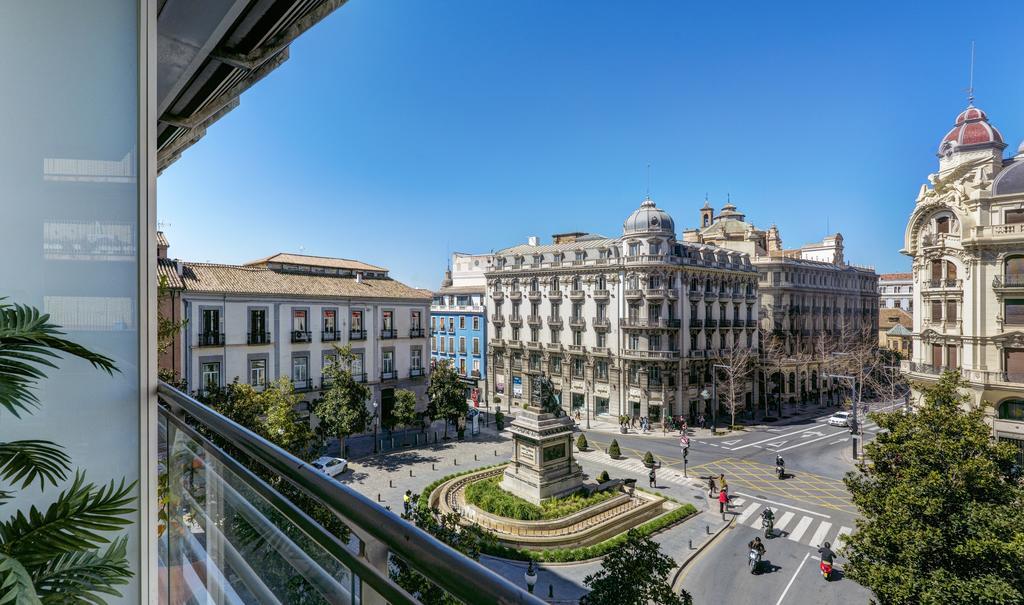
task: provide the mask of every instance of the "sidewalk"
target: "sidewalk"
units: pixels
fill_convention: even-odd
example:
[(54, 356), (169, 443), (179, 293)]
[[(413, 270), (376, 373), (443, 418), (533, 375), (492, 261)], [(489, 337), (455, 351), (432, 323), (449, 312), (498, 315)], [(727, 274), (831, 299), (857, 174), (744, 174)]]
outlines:
[[(784, 406), (783, 416), (774, 422), (764, 422), (764, 415), (758, 411), (753, 419), (737, 416), (735, 425), (754, 430), (795, 424), (809, 419), (823, 417), (831, 414), (839, 408), (832, 406), (820, 407), (810, 404), (803, 408), (797, 405)], [(691, 438), (704, 439), (729, 436), (735, 436), (737, 432), (728, 429), (729, 418), (721, 419), (717, 430), (713, 435), (710, 428), (701, 428), (694, 426), (688, 426), (687, 433)], [(590, 429), (585, 428), (587, 421), (583, 420), (577, 423), (577, 429), (584, 431), (593, 431), (614, 435), (621, 434), (617, 421), (593, 418), (589, 419)], [(680, 431), (673, 429), (663, 430), (660, 423), (655, 423), (650, 431), (644, 432), (630, 425), (627, 435), (654, 438), (678, 440)]]

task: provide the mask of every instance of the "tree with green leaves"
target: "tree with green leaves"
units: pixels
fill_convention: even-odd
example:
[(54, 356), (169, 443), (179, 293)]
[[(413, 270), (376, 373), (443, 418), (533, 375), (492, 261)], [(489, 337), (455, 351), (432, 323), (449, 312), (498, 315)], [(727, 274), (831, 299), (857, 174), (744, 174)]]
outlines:
[(584, 582), (591, 591), (580, 600), (581, 605), (647, 605), (652, 602), (661, 605), (692, 605), (692, 598), (684, 591), (681, 595), (674, 593), (669, 582), (669, 575), (676, 566), (674, 561), (660, 551), (660, 546), (649, 537), (631, 529), (627, 534), (626, 540), (604, 558), (601, 570), (585, 578)]
[[(124, 480), (103, 485), (86, 482), (84, 472), (76, 471), (73, 478), (50, 505), (41, 510), (33, 505), (28, 512), (19, 511), (0, 526), (0, 603), (25, 604), (80, 602), (103, 603), (103, 595), (121, 597), (117, 586), (127, 584), (132, 575), (127, 558), (127, 537), (112, 537), (108, 534), (131, 524), (135, 485)], [(29, 306), (6, 304), (0, 298), (0, 410), (18, 418), (41, 405), (34, 391), (38, 382), (46, 378), (45, 368), (57, 369), (56, 361), (62, 354), (80, 358), (111, 375), (116, 369), (112, 360), (65, 339), (59, 327), (49, 322), (50, 317)], [(57, 443), (41, 440), (0, 441), (0, 479), (15, 489), (24, 490), (36, 482), (42, 490), (49, 485), (55, 487), (69, 478), (71, 460)], [(0, 506), (16, 497), (14, 490), (4, 489), (0, 491)]]
[(316, 438), (307, 420), (301, 417), (296, 409), (303, 399), (301, 395), (294, 393), (293, 382), (283, 377), (273, 383), (260, 395), (265, 407), (262, 423), (263, 430), (269, 440), (301, 459), (309, 459), (314, 453), (316, 446)]
[(369, 410), (367, 404), (371, 397), (371, 392), (368, 386), (355, 380), (351, 372), (351, 365), (355, 359), (350, 346), (336, 347), (338, 360), (324, 368), (323, 372), (330, 385), (315, 406), (315, 413), (321, 422), (320, 429), (328, 434), (338, 435), (339, 447), (344, 456), (345, 437), (365, 431), (371, 422), (372, 414)]
[[(404, 389), (397, 389), (395, 392), (395, 402), (391, 416), (396, 424), (407, 429), (412, 426), (418, 421), (419, 417), (416, 410), (416, 398), (414, 392)], [(404, 440), (405, 433), (402, 435)]]
[(1024, 603), (1024, 523), (1020, 520), (1024, 505), (1024, 492), (1011, 445), (992, 441), (982, 408), (966, 409), (969, 399), (961, 390), (967, 386), (958, 372), (946, 372), (934, 385), (919, 385), (924, 401), (913, 413), (893, 412), (868, 415), (881, 429), (874, 440), (865, 445), (866, 461), (844, 479), (860, 514), (857, 530), (845, 540), (844, 554), (850, 561), (845, 570), (848, 576), (873, 591), (880, 604), (891, 605), (966, 603), (992, 605)]
[(450, 423), (456, 422), (468, 412), (468, 406), (465, 396), (465, 387), (450, 360), (442, 360), (435, 365), (430, 374), (430, 381), (427, 392), (428, 400), (428, 415), (432, 418), (445, 418), (445, 439), (448, 435), (448, 427)]

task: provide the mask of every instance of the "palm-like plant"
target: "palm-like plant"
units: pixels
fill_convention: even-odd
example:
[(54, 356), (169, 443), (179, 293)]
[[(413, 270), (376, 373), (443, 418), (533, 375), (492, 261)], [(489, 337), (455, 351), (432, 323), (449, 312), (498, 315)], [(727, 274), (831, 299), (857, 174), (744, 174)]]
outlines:
[[(68, 602), (103, 603), (102, 595), (121, 596), (114, 586), (126, 584), (131, 576), (126, 553), (126, 537), (111, 539), (104, 534), (129, 524), (134, 487), (123, 480), (99, 486), (86, 481), (83, 472), (76, 471), (70, 483), (44, 511), (32, 506), (27, 512), (18, 511), (5, 522), (0, 523), (0, 604), (64, 603)], [(112, 360), (65, 339), (58, 326), (50, 323), (48, 316), (31, 307), (3, 303), (0, 298), (0, 413), (6, 412), (18, 418), (40, 406), (33, 389), (38, 381), (46, 377), (45, 368), (57, 368), (55, 362), (63, 354), (81, 358), (109, 374), (116, 370)], [(41, 490), (48, 485), (55, 486), (69, 478), (71, 460), (56, 443), (40, 440), (0, 441), (0, 480), (22, 491), (37, 482)], [(0, 489), (0, 507), (14, 498), (14, 491)]]

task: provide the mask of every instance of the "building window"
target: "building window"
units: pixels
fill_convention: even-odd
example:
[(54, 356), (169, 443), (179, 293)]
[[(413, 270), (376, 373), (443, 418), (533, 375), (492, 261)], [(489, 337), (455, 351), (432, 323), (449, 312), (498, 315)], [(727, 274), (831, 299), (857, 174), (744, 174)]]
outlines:
[(201, 337), (204, 341), (212, 338), (220, 333), (220, 309), (203, 309), (202, 314), (202, 333)]
[(294, 332), (302, 333), (307, 331), (307, 312), (304, 310), (293, 310), (293, 319), (292, 328)]
[(363, 310), (351, 310), (351, 316), (350, 320), (351, 324), (351, 331), (363, 331)]
[(556, 375), (561, 375), (562, 371), (561, 364), (561, 357), (557, 356), (552, 356), (550, 360), (551, 372)]
[(584, 360), (577, 357), (573, 358), (571, 370), (572, 370), (572, 377), (583, 377), (584, 373)]
[(257, 343), (264, 343), (269, 342), (266, 336), (267, 332), (266, 313), (266, 309), (254, 309), (250, 311), (250, 329), (251, 333), (250, 342)]
[(955, 345), (947, 345), (946, 349), (947, 357), (947, 367), (951, 369), (955, 369), (959, 367), (958, 363), (958, 359), (957, 348)]
[(607, 415), (609, 412), (609, 399), (606, 397), (595, 397), (595, 414), (600, 415)]
[(422, 366), (422, 357), (420, 349), (412, 349), (410, 353), (410, 365), (411, 369), (420, 369)]
[(466, 339), (464, 336), (460, 336), (459, 339), (459, 353), (464, 354), (466, 353)]
[(322, 310), (322, 318), (323, 332), (329, 335), (333, 335), (336, 331), (337, 327), (337, 319), (335, 310)]
[(1024, 422), (1024, 400), (1018, 399), (1010, 399), (1000, 403), (998, 409), (998, 415), (999, 419), (1009, 420), (1019, 422)]
[(950, 227), (950, 221), (949, 217), (940, 217), (935, 220), (936, 229), (936, 233), (944, 234), (949, 233)]
[(439, 340), (440, 348), (440, 353), (444, 354), (445, 352), (446, 354), (446, 343), (445, 338), (442, 337), (437, 340)]
[(579, 346), (583, 344), (583, 332), (580, 330), (574, 330), (573, 333), (573, 344)]
[(394, 328), (394, 322), (393, 311), (386, 310), (382, 312), (382, 330), (387, 331), (392, 331)]
[(454, 317), (449, 317), (448, 320), (448, 332), (450, 333), (454, 333), (455, 331)]
[(480, 318), (476, 316), (475, 315), (472, 319), (472, 330), (475, 331), (479, 331), (480, 329)]
[(559, 291), (560, 285), (559, 279), (557, 276), (553, 276), (550, 280), (550, 291), (555, 292)]
[(946, 300), (946, 313), (945, 320), (950, 322), (957, 321), (958, 316), (957, 309), (957, 302), (954, 300)]
[(1007, 299), (1004, 304), (1004, 323), (1011, 325), (1024, 325), (1024, 299)]
[(633, 385), (637, 385), (639, 382), (639, 369), (636, 364), (630, 363), (628, 369), (628, 380), (629, 384)]
[(541, 359), (540, 355), (536, 353), (531, 353), (528, 360), (529, 368), (532, 371), (540, 371), (540, 367)]
[(394, 368), (394, 351), (383, 351), (382, 356), (382, 370), (383, 376), (381, 377), (388, 378), (393, 377), (395, 369)]
[(550, 330), (551, 338), (551, 343), (556, 344), (560, 343), (560, 332), (562, 331), (555, 329)]
[(539, 342), (540, 338), (540, 330), (537, 328), (531, 328), (531, 336), (530, 341), (533, 342)]
[(640, 255), (640, 243), (630, 243), (628, 248), (629, 256), (634, 257)]
[(517, 327), (513, 327), (512, 330), (512, 338), (510, 339), (518, 341), (520, 338), (520, 329)]
[(633, 350), (639, 350), (639, 336), (635, 334), (630, 334), (628, 340), (629, 346), (626, 348)]
[(481, 363), (479, 359), (474, 359), (472, 362), (472, 369), (473, 375), (479, 377), (480, 375), (480, 367)]
[(596, 346), (603, 348), (607, 346), (607, 334), (604, 332), (597, 332), (597, 342)]
[(466, 359), (464, 358), (460, 358), (459, 361), (459, 374), (465, 376), (466, 374)]
[(596, 284), (596, 289), (603, 290), (607, 289), (606, 277), (602, 274), (597, 277)]
[(459, 317), (459, 328), (464, 330), (466, 326), (466, 317), (463, 315)]
[(931, 303), (931, 322), (936, 323), (942, 321), (942, 316), (943, 304), (941, 300), (932, 300)]
[(473, 355), (480, 355), (480, 340), (477, 336), (472, 339), (472, 349)]
[(249, 361), (249, 381), (251, 386), (261, 387), (266, 385), (266, 373), (267, 361), (264, 359), (254, 359)]
[(1011, 210), (1006, 210), (1004, 214), (1004, 224), (1019, 224), (1024, 223), (1024, 209), (1015, 209)]
[(448, 340), (448, 348), (449, 352), (453, 354), (456, 352), (455, 345), (454, 337), (449, 337)]
[(354, 353), (351, 363), (351, 373), (356, 380), (362, 380), (364, 372), (363, 368), (364, 364), (363, 352)]
[(595, 361), (594, 371), (595, 369), (595, 379), (597, 380), (608, 381), (608, 365), (607, 361), (601, 360)]
[(410, 326), (412, 330), (418, 330), (421, 326), (421, 310), (412, 310), (410, 316)]
[(213, 390), (218, 389), (221, 385), (221, 366), (220, 362), (207, 362), (202, 364), (201, 371), (202, 379), (202, 383), (205, 390)]
[(308, 358), (303, 356), (304, 357), (296, 357), (292, 359), (292, 381), (297, 386), (302, 386), (308, 378)]
[(932, 363), (933, 367), (938, 368), (943, 367), (943, 346), (939, 344), (933, 344), (931, 348), (932, 348)]

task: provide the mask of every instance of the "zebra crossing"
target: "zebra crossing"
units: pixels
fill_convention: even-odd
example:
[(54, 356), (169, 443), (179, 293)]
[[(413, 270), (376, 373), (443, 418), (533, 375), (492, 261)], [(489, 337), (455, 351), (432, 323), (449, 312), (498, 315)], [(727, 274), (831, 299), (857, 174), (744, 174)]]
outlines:
[[(643, 475), (647, 474), (650, 469), (637, 460), (628, 458), (612, 459), (605, 455), (592, 450), (588, 452), (577, 452), (576, 457), (596, 463)], [(684, 485), (693, 484), (694, 479), (685, 477), (683, 473), (672, 468), (657, 468), (657, 479), (659, 483), (670, 483), (678, 485)]]
[[(758, 530), (762, 529), (761, 513), (766, 509), (772, 510), (776, 520), (774, 526), (776, 538), (783, 538), (816, 548), (826, 541), (831, 542), (834, 551), (842, 547), (845, 537), (853, 531), (851, 527), (841, 526), (837, 527), (831, 522), (775, 506), (766, 506), (758, 502), (749, 502), (743, 497), (733, 497), (730, 501), (734, 511), (738, 511), (735, 521), (735, 527), (748, 526)], [(818, 523), (809, 539), (804, 539), (815, 522)]]

